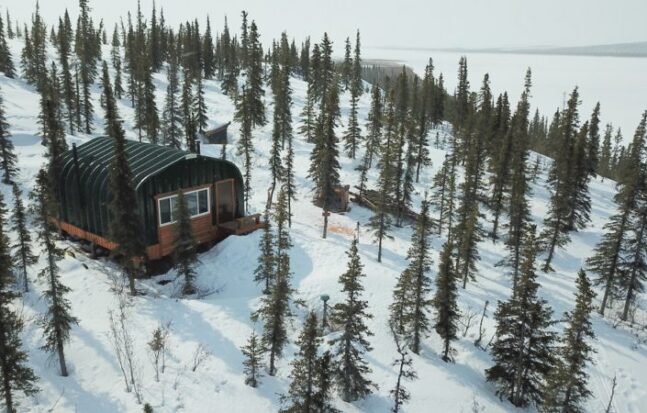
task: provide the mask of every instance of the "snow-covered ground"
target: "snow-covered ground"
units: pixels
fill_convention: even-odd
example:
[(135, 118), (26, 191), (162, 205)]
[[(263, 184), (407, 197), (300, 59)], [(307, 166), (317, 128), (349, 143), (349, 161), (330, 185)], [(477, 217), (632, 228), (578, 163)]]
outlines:
[[(248, 316), (258, 305), (262, 289), (253, 282), (260, 232), (246, 236), (229, 238), (200, 256), (198, 284), (214, 293), (199, 299), (179, 299), (174, 284), (159, 285), (159, 279), (173, 279), (173, 273), (141, 281), (137, 287), (147, 293), (132, 299), (128, 309), (145, 400), (158, 412), (271, 412), (280, 408), (279, 395), (287, 391), (294, 344), (287, 346), (276, 377), (265, 377), (257, 390), (243, 384), (241, 347), (255, 326)], [(311, 204), (311, 182), (306, 178), (311, 146), (297, 135), (295, 141), (298, 194), (291, 233), (294, 246), (291, 250), (293, 285), (308, 309), (321, 310), (320, 294), (330, 294), (332, 304), (343, 299), (336, 279), (345, 270), (347, 249), (357, 222), (361, 223), (360, 252), (365, 268), (365, 295), (374, 318), (367, 323), (376, 336), (370, 338), (374, 349), (367, 356), (373, 372), (370, 376), (380, 389), (364, 400), (349, 405), (337, 399), (336, 406), (344, 412), (387, 412), (393, 406), (388, 393), (395, 383), (396, 369), (390, 365), (397, 354), (387, 327), (388, 309), (395, 280), (404, 267), (412, 228), (394, 229), (392, 240), (385, 240), (383, 264), (376, 263), (377, 248), (364, 226), (372, 212), (354, 204), (350, 213), (331, 216), (329, 238), (321, 239), (322, 211)], [(40, 349), (43, 333), (35, 321), (46, 307), (39, 293), (44, 284), (35, 280), (40, 264), (29, 271), (36, 290), (15, 303), (27, 321), (23, 339), (29, 353), (29, 363), (40, 378), (40, 393), (30, 399), (20, 398), (20, 411), (93, 412), (142, 411), (131, 392), (127, 394), (109, 338), (108, 311), (116, 309), (117, 300), (111, 289), (119, 272), (114, 264), (103, 259), (94, 261), (79, 254), (67, 255), (61, 263), (63, 282), (71, 287), (72, 313), (79, 319), (66, 350), (71, 376), (59, 377), (57, 368)], [(484, 369), (491, 365), (490, 356), (473, 345), (477, 328), (475, 324), (457, 343), (456, 364), (446, 364), (439, 358), (440, 340), (434, 333), (424, 341), (422, 354), (413, 358), (419, 379), (406, 385), (413, 396), (405, 412), (468, 412), (477, 403), (484, 412), (512, 412), (518, 409), (494, 396), (494, 388), (484, 380)], [(617, 373), (618, 381), (614, 405), (616, 412), (641, 412), (647, 404), (647, 347), (625, 328), (613, 328), (611, 321), (592, 316), (597, 337), (595, 361), (589, 368), (592, 398), (585, 403), (587, 411), (602, 412), (610, 395), (611, 378)], [(592, 181), (592, 223), (587, 229), (573, 236), (573, 241), (557, 254), (554, 264), (556, 273), (540, 275), (541, 293), (554, 308), (556, 317), (572, 308), (575, 274), (602, 234), (601, 228), (613, 210), (613, 181)], [(35, 172), (44, 162), (38, 131), (38, 94), (21, 80), (0, 77), (0, 84), (21, 168), (19, 181), (26, 193), (32, 187)], [(489, 300), (486, 341), (494, 334), (493, 312), (497, 301), (509, 298), (511, 282), (502, 268), (494, 265), (506, 254), (502, 245), (485, 241), (481, 244), (478, 280), (459, 292), (461, 310), (480, 313), (485, 301)], [(253, 132), (255, 148), (252, 209), (262, 211), (270, 178), (268, 164), (272, 123)], [(171, 323), (170, 350), (166, 371), (157, 383), (145, 348), (154, 328)], [(210, 122), (214, 124), (231, 120), (234, 108), (216, 81), (205, 81)], [(548, 201), (544, 172), (533, 188), (532, 217), (540, 226)], [(446, 154), (442, 149), (432, 149), (433, 166), (424, 170), (416, 189), (415, 208)], [(357, 162), (342, 156), (341, 182), (354, 185), (358, 182)], [(295, 126), (305, 98), (306, 83), (293, 78)], [(130, 138), (134, 138), (132, 110), (126, 98), (120, 102), (120, 111)], [(212, 354), (194, 373), (190, 367), (193, 352), (201, 344)], [(307, 308), (300, 308), (291, 323), (288, 336), (293, 344), (299, 332)], [(164, 72), (155, 76), (158, 108), (162, 109), (166, 81)], [(96, 135), (104, 130), (99, 102), (99, 88), (94, 86)], [(370, 97), (365, 94), (360, 101), (360, 119), (366, 119)], [(203, 145), (203, 154), (219, 156), (220, 146)], [(16, 63), (23, 42), (14, 39), (11, 44)], [(433, 239), (435, 265), (444, 239)], [(342, 95), (342, 113), (348, 116), (349, 95)], [(93, 136), (68, 136), (68, 142), (84, 142)], [(10, 187), (0, 184), (6, 202), (11, 202)], [(233, 141), (238, 139), (238, 127), (234, 122), (229, 130)], [(242, 165), (230, 144), (228, 158)], [(376, 170), (371, 170), (370, 183), (376, 182)], [(518, 90), (510, 90), (511, 98), (518, 96)], [(269, 120), (273, 108), (268, 104)]]

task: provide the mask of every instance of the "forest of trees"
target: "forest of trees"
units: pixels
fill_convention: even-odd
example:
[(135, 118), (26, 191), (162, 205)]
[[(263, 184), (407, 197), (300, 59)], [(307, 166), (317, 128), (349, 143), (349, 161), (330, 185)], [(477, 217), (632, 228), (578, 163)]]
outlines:
[[(208, 17), (203, 31), (198, 20), (184, 22), (175, 31), (154, 6), (148, 19), (139, 7), (111, 30), (93, 21), (88, 0), (79, 0), (79, 18), (74, 26), (67, 11), (48, 28), (37, 6), (27, 26), (0, 15), (0, 70), (7, 78), (24, 78), (40, 95), (39, 126), (47, 162), (36, 178), (28, 212), (16, 179), (20, 171), (0, 89), (0, 169), (15, 198), (12, 217), (0, 197), (0, 373), (4, 406), (12, 412), (16, 392), (32, 395), (38, 388), (20, 338), (23, 323), (10, 304), (29, 288), (29, 269), (37, 260), (27, 221), (33, 215), (41, 254), (48, 263), (38, 275), (46, 284), (47, 313), (42, 316), (44, 350), (55, 356), (62, 376), (68, 375), (65, 348), (76, 320), (60, 275), (61, 241), (49, 218), (58, 216), (58, 180), (67, 134), (96, 132), (95, 118), (103, 111), (104, 133), (115, 141), (115, 156), (109, 177), (111, 236), (120, 245), (115, 254), (128, 282), (128, 293), (137, 296), (136, 279), (142, 275), (142, 244), (132, 174), (125, 152), (125, 133), (118, 110), (118, 102), (132, 106), (137, 139), (197, 153), (199, 136), (208, 126), (204, 81), (215, 80), (235, 105), (236, 151), (242, 162), (246, 210), (256, 189), (252, 169), (258, 166), (255, 149), (258, 128), (271, 123), (270, 187), (255, 279), (263, 288), (258, 308), (251, 315), (262, 329), (243, 346), (245, 383), (252, 387), (262, 386), (263, 372), (275, 377), (286, 349), (300, 300), (292, 284), (291, 232), (298, 179), (308, 179), (313, 186), (312, 202), (323, 210), (323, 238), (327, 238), (329, 217), (341, 179), (341, 157), (357, 160), (359, 200), (370, 191), (373, 214), (366, 226), (377, 245), (377, 262), (382, 262), (384, 246), (396, 227), (413, 226), (406, 264), (394, 286), (389, 322), (397, 353), (398, 380), (392, 393), (396, 413), (410, 396), (402, 381), (416, 379), (412, 355), (423, 358), (422, 343), (433, 331), (443, 340), (438, 356), (448, 363), (455, 361), (461, 314), (459, 295), (479, 281), (479, 242), (502, 242), (507, 255), (496, 267), (510, 278), (510, 297), (496, 305), (496, 333), (487, 346), (476, 345), (490, 352), (493, 364), (484, 374), (498, 396), (519, 407), (535, 405), (548, 412), (579, 412), (590, 393), (585, 370), (591, 360), (593, 333), (591, 319), (594, 306), (601, 316), (617, 310), (621, 321), (631, 322), (647, 279), (647, 111), (642, 117), (631, 142), (623, 147), (621, 130), (601, 123), (599, 102), (591, 114), (581, 113), (579, 89), (574, 87), (565, 105), (548, 118), (530, 110), (533, 74), (527, 69), (517, 104), (507, 92), (494, 95), (487, 73), (475, 90), (469, 81), (467, 58), (460, 58), (456, 90), (448, 91), (430, 58), (422, 77), (405, 67), (382, 69), (362, 64), (360, 31), (346, 40), (343, 59), (335, 60), (334, 44), (326, 32), (318, 43), (308, 37), (299, 45), (284, 32), (278, 40), (262, 39), (257, 23), (243, 11), (238, 35), (225, 23), (215, 31)], [(350, 242), (346, 271), (339, 275), (339, 289), (344, 299), (332, 306), (331, 326), (320, 327), (316, 313), (307, 311), (291, 366), (289, 391), (282, 399), (285, 412), (332, 412), (335, 392), (345, 403), (363, 399), (378, 388), (371, 380), (369, 306), (362, 294), (365, 275), (357, 237)], [(542, 295), (538, 272), (552, 272), (557, 253), (568, 245), (573, 234), (591, 225), (590, 181), (602, 177), (617, 182), (616, 212), (605, 225), (603, 237), (576, 278), (575, 307), (559, 321)], [(195, 283), (197, 254), (186, 203), (180, 192), (174, 262), (185, 297), (199, 292)], [(542, 222), (532, 222), (530, 200), (534, 180), (541, 169), (547, 168), (548, 209)], [(295, 139), (312, 144), (307, 178), (295, 176)], [(422, 182), (432, 146), (447, 153), (432, 182)], [(291, 80), (295, 77), (308, 83), (302, 112), (294, 114)], [(158, 108), (153, 75), (162, 72), (168, 81), (162, 107)], [(13, 57), (7, 41), (18, 37), (25, 43), (20, 56)], [(359, 118), (359, 98), (370, 93), (368, 119)], [(435, 236), (444, 244), (436, 266), (432, 259), (432, 240)], [(342, 123), (340, 96), (350, 96), (349, 118)], [(101, 87), (101, 107), (95, 107), (90, 96), (95, 83)], [(419, 206), (416, 202), (415, 183), (430, 187)], [(436, 130), (442, 123), (453, 132), (440, 140)], [(18, 236), (14, 246), (8, 240), (9, 229)], [(552, 327), (558, 323), (566, 324), (561, 335)], [(50, 46), (56, 52), (54, 62), (47, 59)], [(108, 61), (103, 60), (102, 47), (110, 49)], [(597, 303), (593, 285), (602, 292)], [(266, 104), (273, 104), (271, 120)]]

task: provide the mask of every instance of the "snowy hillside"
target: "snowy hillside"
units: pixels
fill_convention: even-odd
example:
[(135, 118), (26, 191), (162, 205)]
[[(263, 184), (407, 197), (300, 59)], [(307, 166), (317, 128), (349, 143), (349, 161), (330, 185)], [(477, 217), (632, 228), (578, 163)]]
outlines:
[[(368, 359), (378, 391), (364, 400), (349, 405), (336, 398), (336, 407), (345, 412), (388, 412), (392, 405), (389, 395), (398, 373), (392, 363), (397, 353), (387, 323), (393, 287), (404, 266), (412, 229), (408, 226), (393, 231), (394, 238), (385, 240), (383, 263), (377, 263), (377, 249), (365, 225), (373, 213), (354, 204), (349, 213), (331, 215), (328, 239), (321, 239), (322, 211), (311, 203), (311, 183), (306, 177), (312, 145), (295, 136), (295, 157), (298, 192), (291, 234), (294, 245), (290, 252), (296, 296), (307, 304), (296, 312), (289, 329), (290, 344), (279, 362), (277, 377), (263, 377), (261, 387), (254, 389), (243, 384), (241, 349), (254, 326), (248, 315), (258, 307), (261, 287), (252, 282), (261, 231), (241, 237), (232, 236), (200, 256), (198, 286), (213, 293), (200, 298), (178, 298), (177, 283), (159, 284), (160, 280), (174, 280), (174, 272), (140, 281), (138, 287), (147, 294), (129, 299), (128, 311), (144, 399), (158, 412), (276, 412), (289, 384), (290, 363), (307, 308), (322, 312), (321, 294), (329, 294), (331, 304), (342, 300), (338, 278), (345, 269), (347, 251), (358, 222), (361, 259), (365, 267), (365, 295), (373, 318), (368, 323), (374, 334)], [(32, 267), (29, 275), (36, 289), (14, 303), (26, 320), (23, 340), (29, 351), (29, 363), (39, 378), (40, 393), (32, 398), (20, 398), (20, 411), (47, 412), (134, 412), (143, 410), (132, 393), (127, 393), (109, 338), (109, 311), (119, 307), (113, 289), (121, 274), (115, 264), (105, 259), (92, 260), (75, 250), (74, 245), (63, 242), (59, 245), (70, 250), (61, 264), (64, 283), (72, 289), (69, 298), (80, 325), (74, 327), (67, 353), (71, 376), (64, 378), (42, 350), (42, 331), (36, 321), (46, 306), (39, 292), (45, 285), (35, 277), (44, 262)], [(484, 370), (492, 365), (490, 355), (473, 345), (485, 300), (490, 302), (484, 323), (486, 343), (496, 330), (492, 315), (497, 301), (509, 298), (511, 282), (503, 269), (495, 265), (505, 256), (504, 245), (487, 240), (478, 245), (482, 259), (478, 264), (477, 281), (460, 290), (460, 310), (477, 314), (468, 333), (457, 341), (456, 364), (443, 363), (439, 355), (441, 341), (434, 333), (424, 340), (423, 351), (412, 360), (419, 378), (406, 384), (412, 395), (406, 412), (510, 412), (519, 410), (495, 396), (494, 387), (485, 381)], [(592, 396), (586, 403), (587, 412), (605, 411), (614, 374), (618, 381), (614, 404), (615, 412), (639, 413), (647, 406), (647, 346), (643, 338), (623, 327), (614, 328), (611, 319), (602, 319), (596, 314), (592, 316), (596, 335), (594, 362), (589, 368)], [(585, 230), (575, 234), (566, 248), (558, 251), (554, 263), (555, 273), (540, 274), (540, 294), (549, 301), (557, 317), (573, 308), (576, 273), (601, 236), (601, 228), (613, 211), (614, 182), (599, 179), (591, 181), (592, 222)], [(20, 167), (19, 182), (26, 197), (45, 158), (38, 131), (39, 94), (22, 80), (0, 76), (0, 84)], [(262, 212), (271, 178), (268, 166), (271, 138), (271, 124), (253, 131), (255, 151), (250, 212)], [(170, 350), (165, 371), (157, 383), (145, 346), (156, 326), (170, 324)], [(209, 121), (211, 126), (232, 120), (235, 107), (216, 81), (205, 81)], [(540, 226), (548, 204), (545, 169), (532, 188), (531, 206), (534, 221)], [(432, 148), (433, 166), (423, 171), (414, 199), (416, 209), (446, 154), (442, 148)], [(103, 132), (103, 114), (99, 102), (99, 87), (93, 89), (95, 113), (95, 135), (67, 135), (68, 143), (82, 143)], [(307, 83), (293, 77), (294, 103), (292, 113), (296, 124), (305, 100)], [(341, 182), (355, 186), (358, 181), (357, 162), (342, 156)], [(136, 139), (133, 123), (133, 112), (127, 99), (120, 100), (119, 107), (128, 138)], [(158, 108), (162, 108), (166, 79), (164, 71), (155, 75)], [(200, 344), (211, 354), (192, 372), (193, 357)], [(360, 118), (363, 127), (371, 98), (365, 93), (360, 100)], [(202, 154), (220, 157), (220, 146), (202, 144)], [(433, 278), (443, 240), (435, 236)], [(22, 47), (22, 40), (9, 41), (16, 63)], [(349, 111), (349, 94), (341, 97), (343, 123)], [(0, 184), (5, 203), (11, 203), (11, 187)], [(227, 157), (238, 165), (243, 165), (230, 144)], [(235, 142), (239, 127), (234, 121), (229, 134)], [(518, 91), (509, 91), (514, 98), (520, 94), (524, 82), (520, 76)], [(377, 172), (373, 168), (368, 183), (376, 183)], [(265, 96), (271, 119), (271, 96)], [(442, 138), (448, 128), (443, 128), (437, 131)]]

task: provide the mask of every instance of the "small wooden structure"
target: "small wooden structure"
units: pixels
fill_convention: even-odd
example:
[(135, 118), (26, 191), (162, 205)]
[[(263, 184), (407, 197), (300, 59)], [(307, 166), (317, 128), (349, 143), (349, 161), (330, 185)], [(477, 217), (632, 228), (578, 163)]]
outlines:
[[(327, 210), (330, 212), (337, 213), (346, 212), (349, 210), (350, 200), (350, 185), (337, 185), (334, 189), (335, 196), (334, 197), (327, 206)], [(315, 205), (322, 207), (323, 201), (320, 199), (315, 199)]]
[[(258, 215), (245, 217), (243, 202), (243, 179), (237, 167), (231, 162), (152, 144), (127, 141), (126, 148), (137, 198), (137, 212), (141, 220), (140, 233), (145, 244), (148, 260), (155, 260), (169, 255), (173, 252), (175, 237), (175, 207), (179, 190), (184, 193), (192, 219), (194, 236), (199, 244), (209, 244), (222, 239), (231, 234), (246, 234), (264, 226)], [(61, 187), (58, 226), (65, 233), (111, 251), (118, 246), (110, 238), (109, 230), (111, 218), (108, 208), (111, 197), (109, 185), (109, 169), (114, 157), (114, 139), (100, 136), (65, 153), (60, 180)]]
[(215, 144), (226, 145), (228, 142), (228, 134), (227, 129), (231, 122), (228, 122), (224, 124), (212, 129), (208, 130), (204, 132), (203, 137), (205, 143), (211, 144)]

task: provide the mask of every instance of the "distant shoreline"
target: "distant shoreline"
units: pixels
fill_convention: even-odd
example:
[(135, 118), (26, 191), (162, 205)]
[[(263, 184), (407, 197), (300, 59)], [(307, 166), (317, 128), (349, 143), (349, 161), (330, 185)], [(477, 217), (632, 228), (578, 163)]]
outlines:
[(373, 49), (396, 50), (422, 51), (441, 52), (466, 53), (495, 54), (543, 55), (566, 56), (614, 57), (647, 58), (647, 42), (639, 42), (637, 43), (627, 43), (606, 45), (576, 47), (544, 48), (487, 48), (483, 49), (473, 48), (430, 48), (408, 47), (372, 47)]

